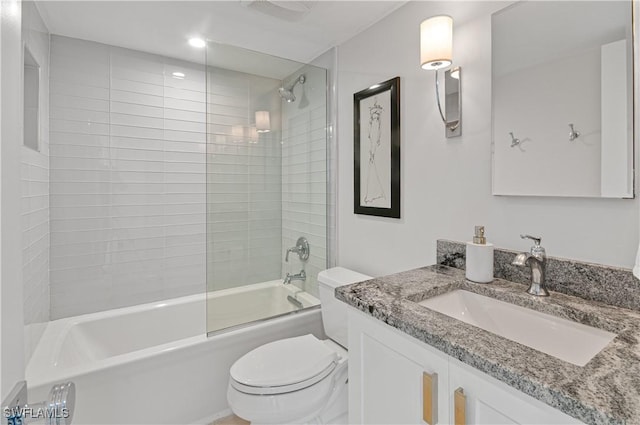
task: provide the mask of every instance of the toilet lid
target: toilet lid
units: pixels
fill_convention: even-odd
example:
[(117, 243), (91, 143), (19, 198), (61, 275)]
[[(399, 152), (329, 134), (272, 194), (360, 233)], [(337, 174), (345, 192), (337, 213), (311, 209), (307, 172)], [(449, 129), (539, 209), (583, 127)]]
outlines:
[(338, 354), (313, 335), (309, 334), (303, 336), (284, 339), (266, 344), (251, 351), (236, 361), (230, 369), (230, 374), (233, 380), (244, 386), (257, 387), (280, 387), (303, 382), (318, 376), (326, 375), (322, 372), (331, 371), (337, 362)]

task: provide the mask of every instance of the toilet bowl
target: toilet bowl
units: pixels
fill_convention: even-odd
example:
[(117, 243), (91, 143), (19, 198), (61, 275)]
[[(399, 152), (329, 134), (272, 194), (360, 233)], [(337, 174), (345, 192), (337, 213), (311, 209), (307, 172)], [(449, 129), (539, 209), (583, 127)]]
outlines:
[(347, 338), (346, 305), (333, 298), (335, 287), (370, 279), (365, 275), (339, 267), (322, 271), (318, 277), (323, 320), (326, 334), (332, 339), (321, 340), (310, 334), (297, 337), (278, 340), (261, 346), (249, 352), (235, 362), (231, 368), (227, 396), (228, 403), (236, 415), (255, 424), (303, 424), (308, 423), (321, 424), (330, 423), (334, 424), (347, 423), (348, 399), (348, 369)]

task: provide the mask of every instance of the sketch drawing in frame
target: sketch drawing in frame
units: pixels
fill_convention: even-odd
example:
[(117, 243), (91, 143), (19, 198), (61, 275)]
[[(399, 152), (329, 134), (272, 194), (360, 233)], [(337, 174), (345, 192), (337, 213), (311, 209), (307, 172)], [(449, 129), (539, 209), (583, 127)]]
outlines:
[(393, 218), (400, 218), (400, 76), (375, 85), (354, 94), (354, 213)]

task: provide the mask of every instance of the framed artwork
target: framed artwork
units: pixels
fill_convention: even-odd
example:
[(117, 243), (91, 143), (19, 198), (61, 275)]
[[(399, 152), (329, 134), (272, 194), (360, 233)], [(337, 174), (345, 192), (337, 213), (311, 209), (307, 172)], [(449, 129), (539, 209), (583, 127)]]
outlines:
[(385, 217), (400, 218), (400, 76), (370, 87), (354, 94), (354, 213)]

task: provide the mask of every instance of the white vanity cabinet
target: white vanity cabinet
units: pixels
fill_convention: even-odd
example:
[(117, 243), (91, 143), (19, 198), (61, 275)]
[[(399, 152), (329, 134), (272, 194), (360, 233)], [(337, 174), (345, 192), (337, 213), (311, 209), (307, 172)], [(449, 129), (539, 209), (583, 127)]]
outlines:
[(452, 409), (464, 410), (465, 419), (459, 423), (496, 425), (501, 424), (582, 424), (582, 422), (503, 383), (456, 359), (449, 357), (449, 403)]
[(448, 356), (441, 352), (406, 335), (401, 332), (355, 310), (349, 308), (349, 424), (423, 424), (423, 416), (428, 416), (430, 406), (434, 423), (443, 424), (449, 423), (448, 398), (444, 395), (448, 394)]
[(350, 307), (349, 312), (349, 424), (492, 424), (580, 424), (581, 422), (441, 352), (430, 346)]

